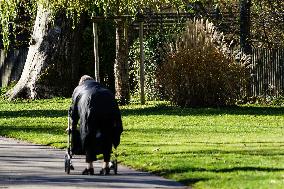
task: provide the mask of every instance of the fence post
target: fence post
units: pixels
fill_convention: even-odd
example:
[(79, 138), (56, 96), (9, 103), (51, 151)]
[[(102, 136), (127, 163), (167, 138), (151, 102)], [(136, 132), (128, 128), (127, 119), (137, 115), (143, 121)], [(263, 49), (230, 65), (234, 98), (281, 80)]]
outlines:
[(144, 64), (145, 56), (144, 51), (143, 36), (144, 38), (143, 29), (144, 31), (143, 24), (143, 19), (142, 15), (140, 15), (139, 22), (139, 34), (140, 50), (140, 96), (141, 104), (145, 104), (145, 93), (144, 89), (145, 85), (145, 81)]

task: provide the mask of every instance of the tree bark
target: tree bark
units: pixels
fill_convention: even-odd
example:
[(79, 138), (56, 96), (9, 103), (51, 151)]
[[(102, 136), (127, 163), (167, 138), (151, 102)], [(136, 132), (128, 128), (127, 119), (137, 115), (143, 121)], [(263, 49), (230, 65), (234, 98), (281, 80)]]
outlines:
[[(246, 55), (250, 55), (252, 54), (251, 39), (251, 35), (250, 31), (251, 27), (251, 0), (240, 0), (240, 45), (242, 50)], [(246, 86), (246, 96), (252, 97), (252, 86), (250, 85), (251, 81), (249, 80), (253, 79), (250, 77)]]
[(116, 23), (116, 58), (114, 67), (115, 79), (115, 85), (116, 97), (122, 105), (128, 104), (130, 100), (129, 76), (128, 59), (128, 42), (127, 27), (124, 20), (118, 20)]
[(77, 82), (79, 77), (78, 72), (78, 65), (80, 64), (78, 52), (80, 52), (81, 46), (82, 36), (80, 31), (81, 27), (77, 27), (74, 31), (72, 28), (72, 21), (66, 18), (65, 14), (59, 15), (55, 20), (53, 25), (50, 16), (50, 12), (41, 6), (39, 6), (29, 49), (25, 65), (20, 79), (14, 88), (7, 92), (6, 96), (10, 99), (21, 98), (27, 98), (31, 99), (40, 98), (48, 98), (56, 96), (69, 96)]
[(100, 82), (99, 66), (100, 62), (99, 64), (99, 56), (98, 41), (98, 23), (93, 23), (93, 29), (94, 45), (94, 54), (95, 62), (94, 60), (95, 64), (95, 78), (94, 76), (95, 81)]
[(250, 33), (251, 23), (250, 14), (251, 4), (251, 0), (240, 0), (240, 41), (241, 47), (243, 50), (245, 54), (251, 54), (252, 49), (251, 48), (251, 37)]
[(145, 60), (144, 47), (143, 40), (144, 38), (143, 29), (144, 31), (143, 22), (142, 20), (139, 24), (139, 35), (140, 51), (140, 100), (142, 105), (145, 104), (145, 93), (144, 89), (145, 85), (145, 75), (144, 70), (145, 72), (144, 60)]

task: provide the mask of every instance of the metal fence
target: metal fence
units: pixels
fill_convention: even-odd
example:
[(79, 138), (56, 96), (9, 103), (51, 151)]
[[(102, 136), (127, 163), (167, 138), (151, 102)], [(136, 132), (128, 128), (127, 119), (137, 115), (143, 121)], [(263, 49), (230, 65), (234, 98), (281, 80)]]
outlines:
[(284, 87), (284, 49), (270, 49), (258, 48), (254, 48), (252, 52), (252, 56), (251, 85), (250, 90), (251, 90), (250, 94), (253, 96), (274, 96), (279, 97), (277, 96), (283, 95)]

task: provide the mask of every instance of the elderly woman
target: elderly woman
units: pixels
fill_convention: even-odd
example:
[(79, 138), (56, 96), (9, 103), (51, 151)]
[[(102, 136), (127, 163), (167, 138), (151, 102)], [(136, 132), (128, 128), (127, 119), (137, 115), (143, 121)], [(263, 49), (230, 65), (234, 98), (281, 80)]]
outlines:
[(85, 75), (80, 78), (79, 85), (75, 89), (72, 96), (72, 103), (69, 112), (71, 120), (72, 129), (76, 129), (78, 121), (80, 122), (80, 133), (83, 152), (85, 153), (86, 157), (87, 168), (81, 173), (85, 175), (94, 175), (93, 162), (97, 160), (96, 155), (103, 154), (104, 160), (101, 172), (108, 174), (110, 169), (109, 167), (110, 157), (112, 150), (112, 146), (117, 147), (120, 142), (120, 137), (123, 130), (120, 110), (114, 96), (111, 91), (103, 87), (90, 76)]

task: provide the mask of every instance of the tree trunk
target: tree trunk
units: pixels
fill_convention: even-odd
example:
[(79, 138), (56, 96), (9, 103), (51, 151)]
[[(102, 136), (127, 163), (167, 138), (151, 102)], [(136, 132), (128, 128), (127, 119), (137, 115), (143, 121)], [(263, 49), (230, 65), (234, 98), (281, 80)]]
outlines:
[(80, 57), (78, 54), (82, 45), (79, 43), (82, 41), (80, 27), (73, 31), (72, 28), (72, 21), (66, 19), (65, 14), (63, 14), (57, 17), (53, 25), (50, 19), (50, 12), (39, 5), (29, 50), (25, 65), (20, 79), (14, 88), (7, 92), (8, 99), (21, 98), (28, 98), (32, 99), (39, 98), (49, 98), (55, 96), (66, 96), (72, 92), (72, 90), (77, 83), (79, 76), (76, 75)]
[(94, 60), (95, 64), (95, 78), (94, 76), (95, 81), (100, 82), (99, 66), (100, 62), (99, 61), (99, 57), (98, 42), (98, 23), (93, 23), (93, 29), (94, 45), (94, 54), (95, 62)]
[(127, 28), (124, 20), (118, 20), (116, 23), (116, 58), (114, 67), (115, 79), (115, 85), (116, 97), (122, 105), (128, 104), (130, 100), (129, 76), (128, 61), (128, 41)]
[(145, 85), (145, 75), (144, 71), (145, 71), (144, 64), (145, 60), (144, 47), (143, 41), (144, 37), (143, 31), (144, 32), (143, 22), (142, 20), (139, 24), (139, 32), (140, 54), (140, 100), (142, 105), (145, 104), (145, 93), (144, 89)]
[[(251, 39), (250, 29), (251, 27), (251, 21), (250, 17), (251, 13), (251, 0), (240, 0), (240, 45), (242, 50), (246, 55), (250, 55), (252, 54)], [(251, 82), (252, 84), (252, 79), (251, 76), (248, 80), (248, 84), (246, 86), (246, 96), (251, 97), (252, 95), (252, 89)]]
[(251, 48), (251, 38), (250, 34), (251, 22), (250, 18), (251, 0), (240, 0), (240, 41), (241, 47), (245, 54), (251, 54), (252, 49)]

